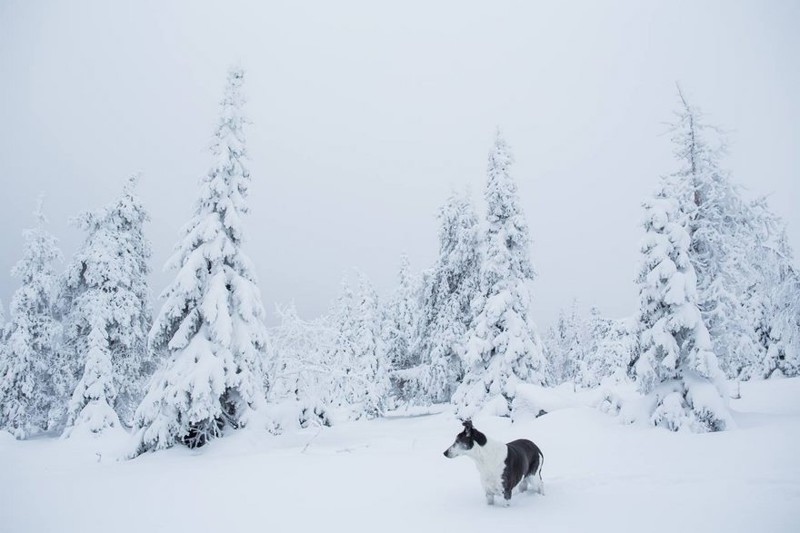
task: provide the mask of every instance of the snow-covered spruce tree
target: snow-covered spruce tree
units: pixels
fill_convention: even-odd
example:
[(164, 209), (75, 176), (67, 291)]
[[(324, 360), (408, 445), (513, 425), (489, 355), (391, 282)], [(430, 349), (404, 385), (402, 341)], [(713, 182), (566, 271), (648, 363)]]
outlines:
[(756, 274), (745, 291), (744, 306), (753, 326), (758, 345), (761, 351), (756, 361), (742, 369), (739, 378), (746, 379), (750, 377), (763, 378), (774, 376), (795, 376), (800, 370), (798, 363), (797, 344), (800, 339), (797, 323), (797, 297), (795, 293), (798, 275), (784, 225), (780, 218), (769, 209), (765, 198), (758, 198), (749, 204), (750, 217), (749, 225), (754, 237), (750, 250), (748, 260)]
[(96, 434), (121, 428), (119, 417), (112, 406), (117, 396), (117, 392), (114, 386), (112, 356), (109, 346), (108, 331), (110, 307), (98, 297), (89, 301), (94, 307), (94, 313), (89, 318), (91, 324), (86, 343), (87, 351), (84, 361), (83, 372), (69, 404), (67, 425), (63, 436), (68, 437), (79, 433)]
[(332, 406), (341, 408), (349, 404), (355, 394), (354, 385), (356, 381), (355, 376), (355, 344), (356, 316), (353, 292), (345, 276), (341, 283), (341, 289), (332, 314), (336, 336), (328, 351), (326, 359), (335, 370), (331, 389), (328, 401)]
[(398, 286), (393, 295), (384, 309), (384, 314), (382, 335), (386, 353), (386, 358), (390, 371), (391, 390), (390, 395), (394, 402), (405, 403), (411, 400), (409, 394), (414, 387), (408, 387), (408, 380), (404, 377), (403, 372), (419, 365), (419, 354), (414, 351), (414, 337), (419, 308), (417, 284), (411, 274), (408, 256), (404, 253), (401, 257), (401, 264), (398, 276)]
[(612, 321), (602, 316), (598, 307), (591, 306), (588, 319), (582, 319), (585, 347), (584, 357), (575, 378), (576, 385), (585, 388), (592, 388), (598, 386), (605, 375), (599, 360), (599, 347), (609, 336), (612, 325)]
[[(107, 401), (122, 421), (130, 424), (136, 403), (140, 398), (144, 380), (152, 371), (152, 359), (147, 348), (146, 340), (151, 321), (150, 294), (148, 285), (150, 246), (143, 234), (143, 225), (149, 218), (134, 190), (138, 177), (133, 175), (127, 182), (121, 196), (106, 208), (80, 215), (74, 222), (87, 232), (86, 240), (68, 265), (62, 282), (59, 306), (64, 315), (64, 340), (62, 349), (65, 367), (68, 371), (63, 380), (70, 397), (66, 434), (72, 434), (72, 425), (86, 422), (88, 430), (95, 433), (103, 431), (99, 421), (108, 421), (110, 427), (118, 427), (120, 422), (104, 415), (98, 418), (96, 403), (100, 398), (98, 390), (86, 391), (85, 387), (94, 387), (98, 380), (110, 382), (103, 386), (103, 401)], [(91, 409), (93, 414), (81, 415), (79, 411), (85, 407)], [(108, 369), (111, 375), (98, 377), (97, 372)]]
[(246, 203), (251, 176), (244, 165), (245, 153), (241, 90), (243, 70), (230, 69), (212, 150), (215, 160), (208, 174), (203, 178), (194, 216), (184, 229), (184, 234), (167, 266), (177, 271), (176, 278), (162, 294), (163, 303), (149, 336), (150, 348), (165, 358), (162, 365), (150, 382), (148, 391), (135, 414), (133, 456), (149, 451), (167, 448), (179, 443), (198, 448), (221, 434), (226, 427), (237, 428), (244, 426), (263, 403), (265, 396), (262, 373), (266, 347), (265, 316), (252, 264), (242, 249), (244, 234), (242, 216), (248, 212)]
[(354, 414), (357, 418), (365, 417), (369, 419), (382, 416), (386, 410), (390, 385), (388, 364), (380, 333), (381, 325), (378, 298), (374, 287), (364, 274), (358, 272), (359, 290), (356, 305), (355, 333), (353, 339), (353, 368), (350, 376), (355, 379), (351, 386), (352, 395), (349, 402), (357, 408)]
[(753, 266), (756, 275), (750, 280), (743, 296), (743, 305), (752, 325), (752, 329), (759, 351), (758, 355), (745, 358), (739, 372), (735, 377), (741, 380), (753, 377), (762, 377), (769, 351), (774, 339), (771, 331), (778, 313), (777, 288), (791, 264), (791, 250), (788, 250), (788, 262), (781, 248), (780, 220), (767, 206), (766, 198), (761, 197), (750, 203), (750, 216), (749, 225), (754, 235), (754, 242), (750, 249), (748, 264)]
[(548, 348), (549, 382), (556, 384), (567, 382), (575, 382), (583, 375), (587, 357), (590, 353), (590, 339), (585, 322), (579, 311), (577, 301), (574, 300), (569, 311), (561, 310), (555, 327), (548, 335)]
[(613, 321), (610, 319), (603, 316), (600, 310), (597, 306), (592, 306), (589, 311), (589, 316), (587, 322), (587, 332), (591, 340), (591, 345), (594, 346), (609, 334)]
[[(147, 336), (152, 325), (151, 289), (149, 284), (151, 252), (150, 242), (144, 237), (144, 225), (150, 218), (135, 190), (139, 175), (133, 175), (129, 179), (120, 197), (109, 212), (109, 222), (116, 229), (118, 250), (121, 258), (120, 266), (126, 270), (125, 275), (128, 290), (118, 295), (118, 307), (113, 308), (114, 319), (120, 326), (119, 331), (112, 331), (115, 335), (110, 338), (111, 358), (114, 379), (113, 384), (117, 392), (114, 408), (125, 423), (130, 425), (136, 407), (142, 398), (147, 382), (155, 370), (155, 361), (147, 343)], [(120, 302), (124, 297), (124, 310)]]
[(792, 252), (785, 231), (780, 234), (773, 252), (761, 258), (772, 264), (772, 290), (769, 298), (767, 335), (766, 352), (756, 375), (766, 378), (776, 375), (791, 377), (800, 375), (800, 272), (794, 265)]
[(632, 318), (615, 320), (593, 315), (591, 329), (593, 338), (592, 345), (592, 350), (585, 367), (586, 375), (579, 380), (584, 387), (592, 387), (602, 384), (605, 380), (609, 379), (613, 382), (618, 382), (626, 380), (626, 375), (630, 362), (634, 356), (638, 342), (638, 333), (635, 326), (635, 322)]
[(298, 315), (295, 307), (291, 305), (277, 310), (281, 320), (280, 325), (270, 330), (270, 343), (273, 353), (268, 374), (272, 377), (267, 398), (269, 408), (278, 411), (269, 417), (274, 425), (273, 432), (279, 432), (287, 428), (331, 424), (327, 403), (334, 379), (335, 370), (328, 365), (325, 354), (333, 342), (333, 330), (324, 319), (308, 322), (301, 319)]
[(547, 327), (541, 337), (541, 342), (543, 355), (547, 364), (547, 369), (545, 382), (550, 386), (560, 384), (560, 381), (556, 371), (560, 367), (560, 363), (556, 360), (561, 352), (558, 346), (559, 342), (557, 330), (557, 323)]
[(460, 354), (464, 352), (467, 329), (474, 319), (473, 300), (479, 296), (480, 262), (478, 223), (473, 205), (466, 195), (453, 193), (439, 211), (439, 253), (435, 264), (423, 277), (421, 303), (414, 350), (420, 356), (421, 364), (417, 367), (409, 370), (408, 381), (414, 384), (412, 403), (425, 404), (449, 402), (463, 375), (463, 367)]
[(342, 288), (334, 315), (336, 337), (325, 359), (334, 376), (329, 403), (336, 407), (345, 409), (350, 418), (374, 418), (382, 415), (385, 411), (390, 387), (389, 378), (389, 367), (380, 333), (381, 325), (377, 296), (374, 287), (362, 273), (358, 273), (358, 291), (355, 295), (346, 280), (342, 280)]
[(751, 249), (759, 243), (750, 223), (752, 214), (725, 172), (720, 167), (719, 161), (722, 148), (713, 146), (710, 140), (713, 128), (704, 123), (701, 111), (690, 104), (679, 87), (678, 92), (680, 103), (673, 126), (673, 142), (675, 146), (675, 155), (682, 167), (672, 176), (681, 210), (687, 215), (686, 227), (691, 239), (689, 257), (697, 276), (698, 304), (712, 339), (714, 352), (719, 354), (721, 365), (729, 377), (749, 377), (746, 369), (755, 365), (759, 357), (759, 347), (747, 308), (741, 300), (758, 275), (749, 259)]
[(646, 233), (641, 245), (641, 257), (637, 281), (640, 304), (638, 323), (640, 341), (639, 352), (632, 362), (640, 392), (646, 394), (651, 402), (650, 423), (675, 431), (686, 427), (694, 431), (718, 431), (730, 427), (732, 420), (727, 408), (724, 380), (698, 305), (697, 280), (690, 257), (691, 237), (686, 228), (692, 214), (681, 211), (675, 187), (665, 178), (656, 196), (645, 202), (644, 228)]
[(615, 382), (623, 379), (632, 356), (632, 343), (633, 336), (630, 330), (630, 320), (613, 320), (602, 316), (599, 309), (593, 305), (587, 319), (580, 318), (582, 324), (581, 335), (583, 347), (583, 357), (578, 366), (574, 380), (577, 386), (585, 388), (591, 388), (599, 386), (608, 378), (613, 377)]
[(25, 230), (23, 234), (25, 242), (23, 257), (12, 269), (12, 274), (20, 279), (21, 285), (13, 295), (10, 308), (10, 318), (0, 355), (0, 428), (4, 428), (20, 439), (52, 427), (50, 412), (61, 401), (53, 386), (53, 374), (57, 367), (56, 354), (60, 325), (54, 317), (54, 302), (56, 283), (55, 263), (63, 259), (56, 240), (43, 226), (46, 222), (40, 199), (35, 215), (38, 223), (36, 228)]
[(566, 356), (569, 350), (570, 338), (568, 323), (568, 318), (563, 308), (559, 310), (559, 314), (555, 324), (547, 328), (542, 341), (545, 358), (548, 364), (547, 383), (551, 385), (558, 385), (570, 380), (569, 362)]
[(501, 412), (510, 413), (517, 383), (544, 384), (546, 376), (546, 364), (530, 311), (531, 298), (530, 285), (536, 275), (530, 259), (530, 239), (527, 223), (519, 205), (516, 185), (509, 172), (513, 160), (504, 140), (498, 131), (494, 146), (489, 154), (487, 183), (485, 194), (488, 209), (484, 253), (481, 269), (481, 290), (475, 306), (479, 311), (470, 327), (464, 356), (465, 376), (452, 397), (461, 418), (472, 417), (487, 401), (503, 398), (505, 403), (497, 409)]

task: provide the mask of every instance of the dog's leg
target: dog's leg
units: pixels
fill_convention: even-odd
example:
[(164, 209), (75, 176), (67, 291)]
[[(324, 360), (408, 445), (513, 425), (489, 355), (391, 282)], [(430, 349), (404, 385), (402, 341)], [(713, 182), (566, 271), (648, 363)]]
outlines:
[(507, 489), (509, 490), (505, 490), (503, 495), (504, 497), (502, 504), (505, 507), (509, 507), (510, 503), (511, 495), (511, 489)]
[(528, 478), (527, 476), (522, 479), (522, 480), (519, 485), (519, 489), (520, 493), (523, 493), (527, 491), (529, 487), (529, 483)]
[(543, 495), (544, 495), (544, 491), (543, 482), (540, 477), (537, 480), (535, 476), (530, 476), (534, 478), (533, 482), (535, 485), (536, 489), (535, 489), (538, 494)]
[(488, 492), (486, 492), (485, 497), (486, 497), (486, 501), (488, 505), (493, 505), (494, 503), (494, 496), (492, 493)]

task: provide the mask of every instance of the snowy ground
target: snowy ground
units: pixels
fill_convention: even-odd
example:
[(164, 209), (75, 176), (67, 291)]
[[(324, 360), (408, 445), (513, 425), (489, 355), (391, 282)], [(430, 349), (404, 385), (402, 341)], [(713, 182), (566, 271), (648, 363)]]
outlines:
[(486, 506), (475, 469), (469, 458), (446, 459), (442, 454), (460, 428), (458, 422), (447, 412), (425, 416), (397, 417), (275, 437), (243, 432), (221, 440), (198, 452), (176, 449), (122, 462), (113, 461), (117, 441), (41, 439), (17, 443), (8, 434), (0, 433), (0, 530), (5, 532), (246, 531), (375, 531), (386, 532), (561, 531), (682, 531), (767, 532), (800, 531), (800, 378), (742, 385), (742, 399), (733, 401), (738, 430), (709, 435), (675, 434), (663, 430), (621, 425), (615, 418), (585, 407), (564, 408), (537, 419), (513, 424), (503, 418), (476, 419), (475, 425), (492, 437), (507, 440), (519, 437), (533, 438), (545, 453), (544, 478), (546, 495), (516, 494), (509, 508)]

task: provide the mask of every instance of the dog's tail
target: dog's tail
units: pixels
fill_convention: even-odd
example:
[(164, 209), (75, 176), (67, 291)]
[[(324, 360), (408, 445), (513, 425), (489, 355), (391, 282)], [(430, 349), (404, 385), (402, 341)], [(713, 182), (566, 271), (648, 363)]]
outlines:
[(540, 479), (541, 482), (542, 480), (542, 472), (544, 461), (544, 456), (541, 450), (537, 450), (540, 457), (540, 462), (538, 472)]

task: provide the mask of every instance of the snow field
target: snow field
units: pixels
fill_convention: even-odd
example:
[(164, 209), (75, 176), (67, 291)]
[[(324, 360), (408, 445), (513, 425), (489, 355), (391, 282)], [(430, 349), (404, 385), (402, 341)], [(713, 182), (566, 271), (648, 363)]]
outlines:
[(449, 409), (428, 415), (395, 413), (384, 419), (343, 423), (323, 430), (312, 428), (275, 437), (252, 430), (235, 432), (196, 452), (180, 447), (126, 461), (113, 460), (129, 443), (125, 434), (113, 433), (101, 438), (39, 439), (18, 442), (6, 433), (0, 434), (0, 509), (4, 530), (13, 533), (63, 531), (99, 532), (154, 531), (309, 531), (324, 528), (337, 531), (547, 531), (683, 531), (768, 532), (795, 531), (800, 520), (800, 462), (796, 444), (800, 438), (800, 378), (741, 384), (742, 399), (731, 402), (738, 429), (712, 434), (674, 433), (641, 425), (622, 425), (619, 420), (587, 407), (566, 406), (538, 419), (511, 420), (488, 416), (475, 419), (475, 425), (494, 439), (532, 438), (546, 454), (543, 472), (546, 496), (516, 493), (509, 508), (486, 506), (475, 467), (468, 458), (446, 459), (442, 454), (461, 427)]

